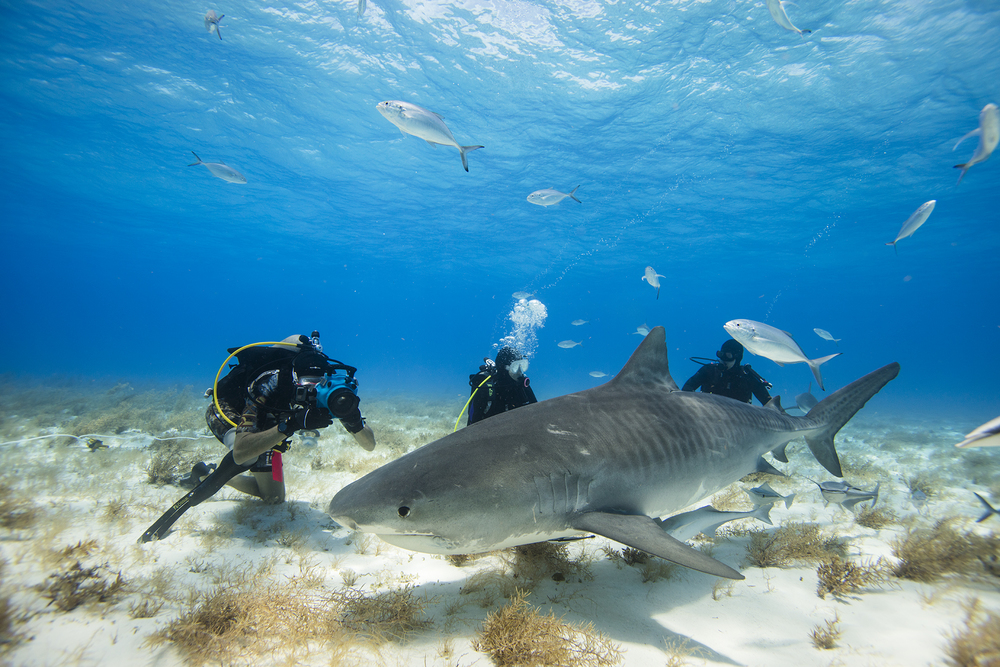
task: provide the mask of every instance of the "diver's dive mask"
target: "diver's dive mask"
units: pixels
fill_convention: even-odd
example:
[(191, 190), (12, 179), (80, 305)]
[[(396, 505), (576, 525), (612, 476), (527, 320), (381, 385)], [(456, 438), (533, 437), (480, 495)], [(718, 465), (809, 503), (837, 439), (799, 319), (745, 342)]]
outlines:
[(528, 368), (529, 364), (528, 360), (523, 358), (511, 362), (507, 369), (508, 373), (513, 380), (518, 381), (524, 377), (525, 373)]

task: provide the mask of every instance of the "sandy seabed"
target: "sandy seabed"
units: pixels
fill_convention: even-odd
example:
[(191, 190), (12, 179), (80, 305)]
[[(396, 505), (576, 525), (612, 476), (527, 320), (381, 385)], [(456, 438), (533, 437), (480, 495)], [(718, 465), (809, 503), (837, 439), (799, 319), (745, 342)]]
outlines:
[[(10, 665), (457, 665), (526, 664), (609, 665), (1000, 665), (1000, 565), (996, 563), (1000, 516), (976, 524), (983, 508), (972, 492), (1000, 501), (1000, 451), (953, 449), (973, 424), (917, 421), (878, 412), (877, 398), (840, 432), (837, 441), (847, 481), (866, 490), (881, 482), (877, 513), (825, 504), (813, 481), (832, 480), (799, 440), (789, 447), (788, 477), (754, 476), (721, 491), (711, 499), (720, 510), (751, 508), (745, 490), (766, 481), (782, 495), (795, 493), (793, 505), (775, 504), (771, 527), (749, 519), (726, 524), (717, 537), (693, 541), (745, 575), (745, 581), (723, 580), (650, 559), (602, 537), (459, 560), (405, 551), (335, 525), (324, 510), (336, 491), (365, 473), (451, 431), (464, 398), (422, 402), (406, 399), (363, 400), (362, 408), (379, 441), (375, 452), (366, 453), (336, 424), (313, 446), (296, 443), (283, 459), (288, 498), (283, 505), (267, 505), (228, 488), (186, 513), (163, 540), (139, 545), (137, 537), (187, 490), (175, 484), (196, 461), (218, 461), (226, 451), (204, 428), (205, 399), (192, 388), (138, 391), (127, 384), (27, 388), (0, 382), (3, 467), (0, 480), (0, 658)], [(843, 588), (822, 592), (820, 574)]]

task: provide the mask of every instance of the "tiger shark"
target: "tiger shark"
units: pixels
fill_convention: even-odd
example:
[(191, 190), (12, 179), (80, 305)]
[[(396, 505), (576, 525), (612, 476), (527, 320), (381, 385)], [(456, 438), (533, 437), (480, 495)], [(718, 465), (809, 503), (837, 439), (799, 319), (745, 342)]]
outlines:
[(786, 443), (802, 435), (819, 462), (837, 477), (843, 475), (832, 437), (876, 393), (899, 373), (897, 362), (873, 372), (830, 395), (801, 418), (783, 412), (778, 397), (762, 408), (717, 395), (680, 391), (669, 371), (664, 328), (658, 325), (644, 338), (621, 371), (604, 385), (518, 408), (476, 423), (411, 452), (371, 472), (340, 490), (330, 502), (329, 514), (339, 525), (376, 535), (388, 543), (413, 551), (441, 554), (473, 554), (592, 532), (700, 572), (740, 580), (740, 572), (670, 536), (658, 521), (705, 498), (759, 468), (763, 454), (773, 450), (782, 461)]

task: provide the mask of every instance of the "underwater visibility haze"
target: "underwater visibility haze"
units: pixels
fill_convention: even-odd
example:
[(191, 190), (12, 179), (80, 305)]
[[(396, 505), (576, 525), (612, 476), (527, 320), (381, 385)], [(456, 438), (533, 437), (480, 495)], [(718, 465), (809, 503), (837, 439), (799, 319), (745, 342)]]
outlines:
[[(980, 138), (959, 139), (978, 126), (981, 109), (1000, 102), (1000, 5), (984, 0), (841, 2), (814, 0), (784, 7), (793, 30), (772, 17), (765, 2), (386, 1), (301, 3), (73, 2), (0, 3), (4, 320), (0, 369), (15, 376), (105, 378), (208, 386), (228, 347), (319, 330), (328, 354), (360, 368), (361, 392), (467, 394), (467, 378), (506, 336), (528, 349), (530, 378), (540, 399), (597, 385), (618, 371), (640, 340), (636, 327), (664, 325), (673, 374), (681, 383), (698, 368), (687, 357), (714, 357), (731, 319), (752, 319), (791, 333), (809, 358), (844, 353), (822, 366), (828, 391), (894, 360), (903, 366), (899, 379), (879, 399), (879, 408), (956, 411), (973, 427), (997, 415), (1000, 157), (978, 162), (956, 183)], [(456, 145), (434, 145), (398, 129), (375, 106), (396, 100), (439, 114)], [(804, 364), (784, 366), (746, 355), (789, 406), (814, 378)], [(938, 203), (924, 225), (890, 249), (904, 222), (930, 199)], [(535, 205), (528, 196), (545, 188), (557, 191), (551, 205)], [(660, 276), (658, 294), (643, 278), (648, 265)], [(456, 146), (484, 146), (467, 152), (468, 173)]]

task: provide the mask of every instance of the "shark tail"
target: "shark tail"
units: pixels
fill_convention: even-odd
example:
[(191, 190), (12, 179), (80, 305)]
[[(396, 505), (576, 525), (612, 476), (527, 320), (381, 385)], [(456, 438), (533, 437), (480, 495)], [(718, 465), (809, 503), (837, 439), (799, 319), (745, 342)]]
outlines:
[(820, 432), (805, 437), (808, 446), (815, 457), (830, 473), (838, 477), (843, 477), (842, 470), (833, 439), (837, 432), (877, 393), (890, 381), (898, 375), (900, 368), (899, 364), (894, 362), (868, 374), (835, 392), (816, 405), (805, 418), (820, 424)]
[(978, 519), (977, 518), (977, 523), (985, 521), (989, 517), (994, 514), (1000, 515), (1000, 512), (991, 505), (978, 493), (974, 493), (976, 496), (985, 507), (985, 511), (983, 515)]
[(478, 145), (471, 146), (457, 146), (460, 151), (462, 163), (465, 171), (469, 171), (467, 159), (467, 153), (477, 149), (484, 148), (484, 146)]
[(569, 194), (569, 196), (573, 199), (579, 203), (583, 203), (575, 196), (575, 193), (578, 189), (581, 186), (577, 185)]
[(819, 367), (824, 363), (843, 353), (836, 353), (828, 356), (815, 359), (807, 360), (807, 364), (808, 364), (818, 382), (821, 390), (825, 391)]

